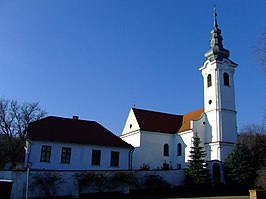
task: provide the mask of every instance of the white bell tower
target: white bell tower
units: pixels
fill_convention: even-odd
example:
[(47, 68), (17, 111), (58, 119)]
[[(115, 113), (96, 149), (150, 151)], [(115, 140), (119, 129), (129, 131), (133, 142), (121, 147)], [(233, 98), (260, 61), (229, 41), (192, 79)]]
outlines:
[(210, 41), (211, 45), (209, 50), (205, 54), (206, 60), (200, 70), (203, 76), (204, 84), (204, 110), (207, 116), (207, 120), (206, 125), (209, 125), (210, 133), (209, 140), (206, 140), (205, 146), (208, 148), (210, 154), (209, 156), (211, 160), (216, 160), (223, 161), (231, 151), (233, 146), (237, 140), (237, 130), (236, 113), (235, 102), (234, 79), (234, 72), (237, 66), (238, 65), (229, 59), (230, 52), (227, 49), (223, 48), (221, 31), (218, 27), (216, 10), (214, 7), (214, 26), (211, 32), (211, 37)]

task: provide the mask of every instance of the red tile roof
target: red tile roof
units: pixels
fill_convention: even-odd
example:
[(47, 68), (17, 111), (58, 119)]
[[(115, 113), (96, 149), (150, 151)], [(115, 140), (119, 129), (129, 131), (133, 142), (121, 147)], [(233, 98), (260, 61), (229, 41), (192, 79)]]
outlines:
[(181, 132), (191, 129), (190, 124), (190, 123), (192, 120), (196, 120), (200, 119), (200, 118), (202, 115), (204, 111), (204, 108), (203, 108), (196, 110), (183, 115), (182, 124), (182, 125), (179, 130), (178, 133)]
[(190, 121), (193, 120), (198, 120), (203, 112), (204, 112), (204, 109), (202, 108), (198, 110), (182, 115), (177, 115), (171, 114), (152, 111), (133, 108), (132, 108), (137, 120), (141, 130), (156, 132), (161, 132), (165, 133), (174, 134), (187, 130), (191, 129), (190, 125)]
[(116, 147), (127, 148), (132, 148), (132, 146), (121, 139), (108, 130), (98, 123), (94, 121), (88, 121), (76, 119), (72, 119), (50, 116), (43, 119), (30, 123), (28, 128), (27, 139), (31, 139), (40, 140), (60, 142), (71, 143), (76, 143), (90, 145), (95, 145)]
[(179, 130), (182, 121), (182, 117), (181, 115), (177, 115), (164, 113), (146, 110), (139, 109), (133, 108), (133, 111), (135, 115), (141, 130), (156, 132), (160, 132), (174, 134)]

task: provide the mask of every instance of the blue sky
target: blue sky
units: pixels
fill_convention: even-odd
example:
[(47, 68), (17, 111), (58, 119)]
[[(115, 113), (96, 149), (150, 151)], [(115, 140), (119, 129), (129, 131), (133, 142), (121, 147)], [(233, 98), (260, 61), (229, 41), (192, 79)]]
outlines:
[[(204, 54), (209, 48), (210, 31), (213, 25), (213, 1), (208, 0), (76, 0), (0, 0), (0, 97), (11, 99), (16, 99), (20, 102), (39, 102), (42, 108), (46, 109), (49, 115), (70, 117), (77, 115), (82, 119), (97, 121), (116, 134), (120, 134), (122, 130), (130, 108), (134, 105), (139, 108), (178, 114), (183, 114), (194, 110), (203, 107), (203, 81), (199, 69), (205, 60)], [(266, 31), (266, 0), (217, 0), (218, 24), (222, 32), (224, 47), (230, 50), (231, 54), (230, 58), (239, 65), (235, 73), (235, 85), (238, 126), (240, 130), (246, 123), (261, 123), (266, 111), (266, 79), (255, 53), (261, 34)]]

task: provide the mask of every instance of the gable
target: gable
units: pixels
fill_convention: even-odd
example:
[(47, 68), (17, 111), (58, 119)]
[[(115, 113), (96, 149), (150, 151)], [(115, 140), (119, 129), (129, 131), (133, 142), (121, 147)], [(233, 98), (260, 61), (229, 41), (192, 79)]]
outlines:
[(125, 122), (124, 128), (121, 135), (123, 135), (133, 132), (135, 132), (140, 129), (138, 122), (134, 113), (132, 109), (131, 109), (127, 118), (126, 123)]
[(94, 121), (89, 121), (74, 119), (63, 118), (50, 116), (43, 119), (30, 123), (28, 128), (27, 139), (31, 139), (47, 141), (52, 141), (70, 143), (76, 143), (90, 145), (96, 145), (117, 147), (128, 148), (132, 148), (132, 146), (122, 140), (104, 127), (98, 123)]

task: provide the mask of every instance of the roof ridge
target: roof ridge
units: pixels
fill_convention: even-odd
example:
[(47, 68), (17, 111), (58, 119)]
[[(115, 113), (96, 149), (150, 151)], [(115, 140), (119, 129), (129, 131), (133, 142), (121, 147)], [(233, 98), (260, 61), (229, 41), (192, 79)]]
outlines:
[(39, 120), (41, 120), (51, 118), (59, 119), (75, 121), (79, 121), (90, 122), (94, 122), (99, 124), (97, 121), (93, 120), (80, 119), (78, 118), (79, 119), (68, 118), (60, 116), (56, 116), (50, 115), (46, 117)]
[(195, 113), (193, 112), (199, 111), (203, 109), (204, 110), (203, 106), (202, 108), (197, 109), (184, 114), (183, 115), (183, 116), (188, 114)]
[(134, 111), (134, 109), (137, 110), (149, 112), (163, 114), (171, 115), (176, 116), (183, 116), (183, 115), (171, 113), (169, 113), (157, 111), (144, 109), (134, 108), (131, 109)]

